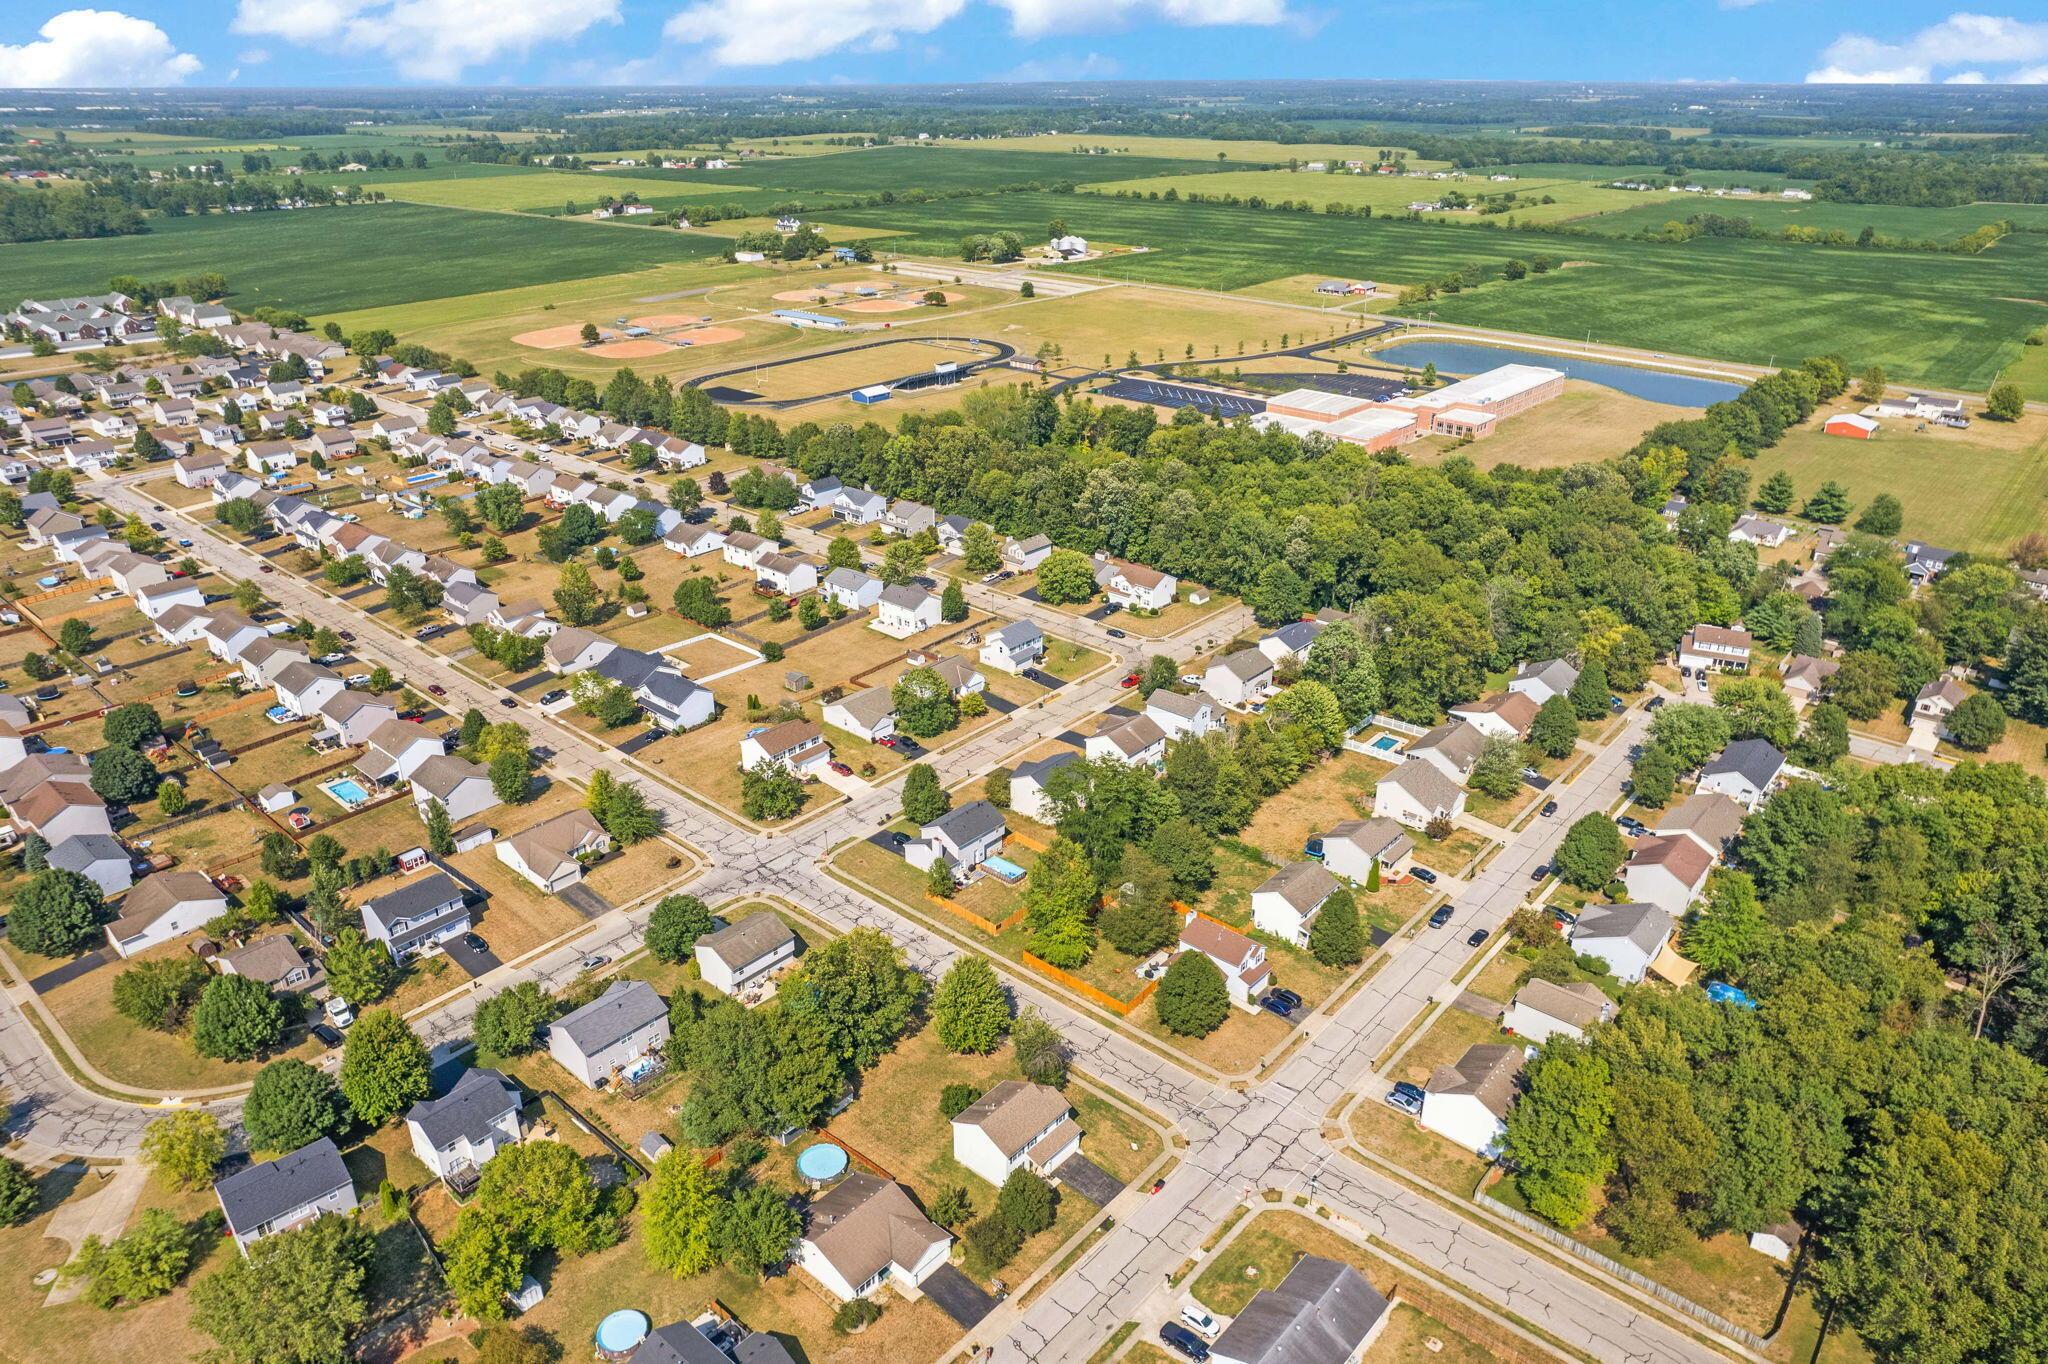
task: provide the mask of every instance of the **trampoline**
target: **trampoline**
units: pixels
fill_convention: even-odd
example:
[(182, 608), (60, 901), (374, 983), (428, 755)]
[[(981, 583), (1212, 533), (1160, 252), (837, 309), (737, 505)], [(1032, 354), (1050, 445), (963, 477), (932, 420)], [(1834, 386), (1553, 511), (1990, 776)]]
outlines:
[(848, 1166), (848, 1156), (843, 1148), (828, 1142), (822, 1142), (813, 1145), (800, 1152), (795, 1163), (797, 1172), (808, 1181), (815, 1185), (834, 1179), (845, 1173)]
[(628, 1358), (648, 1335), (649, 1319), (644, 1313), (631, 1309), (621, 1309), (606, 1316), (597, 1326), (595, 1334), (595, 1346), (600, 1357), (615, 1360)]

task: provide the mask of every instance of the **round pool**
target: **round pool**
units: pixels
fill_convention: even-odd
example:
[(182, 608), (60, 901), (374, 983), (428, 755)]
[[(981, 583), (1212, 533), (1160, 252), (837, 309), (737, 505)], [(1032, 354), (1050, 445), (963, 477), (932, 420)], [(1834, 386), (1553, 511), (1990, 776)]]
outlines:
[(649, 1333), (649, 1319), (644, 1313), (631, 1309), (622, 1309), (609, 1314), (598, 1325), (595, 1335), (596, 1349), (607, 1358), (623, 1358), (636, 1349)]
[(797, 1156), (796, 1165), (797, 1172), (808, 1180), (820, 1182), (836, 1178), (847, 1170), (848, 1156), (844, 1149), (832, 1143), (818, 1143), (806, 1148)]

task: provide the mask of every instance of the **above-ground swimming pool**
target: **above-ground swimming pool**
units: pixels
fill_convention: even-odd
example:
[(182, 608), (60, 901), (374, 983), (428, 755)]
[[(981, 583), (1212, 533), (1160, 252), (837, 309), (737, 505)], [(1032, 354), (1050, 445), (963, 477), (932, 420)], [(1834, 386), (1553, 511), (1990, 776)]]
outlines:
[(369, 791), (353, 778), (344, 777), (322, 782), (318, 788), (348, 809), (353, 809), (366, 803), (369, 798)]
[(808, 1147), (799, 1153), (795, 1163), (797, 1172), (808, 1181), (821, 1182), (837, 1178), (847, 1170), (848, 1156), (843, 1148), (828, 1142), (821, 1142)]
[(982, 864), (983, 868), (1006, 882), (1015, 882), (1024, 879), (1026, 872), (1025, 868), (1001, 856), (992, 856), (984, 860)]
[(628, 1357), (647, 1337), (649, 1330), (649, 1320), (644, 1313), (631, 1309), (621, 1309), (606, 1316), (596, 1328), (595, 1343), (598, 1353), (607, 1359), (622, 1359)]

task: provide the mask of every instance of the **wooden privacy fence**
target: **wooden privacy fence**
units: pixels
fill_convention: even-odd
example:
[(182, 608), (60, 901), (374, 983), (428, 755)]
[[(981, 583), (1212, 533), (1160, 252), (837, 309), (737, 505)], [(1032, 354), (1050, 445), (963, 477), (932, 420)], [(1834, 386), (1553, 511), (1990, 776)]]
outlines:
[(961, 905), (949, 898), (936, 896), (927, 892), (926, 898), (947, 912), (994, 936), (1008, 930), (1023, 920), (1026, 912), (1021, 907), (1014, 913), (999, 923)]
[(1028, 952), (1020, 954), (1024, 965), (1044, 975), (1096, 1004), (1122, 1016), (1127, 1016), (1148, 999), (1156, 988), (1157, 981), (1146, 981), (1135, 995), (1127, 1000), (1118, 998)]

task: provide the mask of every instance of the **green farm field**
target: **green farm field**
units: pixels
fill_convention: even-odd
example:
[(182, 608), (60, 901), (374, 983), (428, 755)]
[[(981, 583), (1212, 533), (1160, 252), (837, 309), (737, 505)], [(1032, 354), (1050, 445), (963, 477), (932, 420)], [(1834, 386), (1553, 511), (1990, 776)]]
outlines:
[(749, 185), (645, 178), (631, 173), (585, 173), (558, 171), (529, 172), (467, 177), (420, 178), (385, 182), (377, 186), (392, 199), (447, 207), (513, 212), (560, 214), (573, 202), (581, 213), (591, 212), (600, 196), (622, 197), (628, 194), (662, 208), (692, 204), (738, 204), (749, 209), (770, 207), (790, 199), (788, 191), (772, 191)]
[(1797, 504), (1829, 478), (1841, 482), (1858, 510), (1883, 491), (1898, 497), (1904, 510), (1901, 535), (1960, 550), (2003, 556), (2020, 536), (2048, 524), (2048, 416), (2029, 414), (2016, 424), (2000, 424), (1977, 417), (1967, 432), (1932, 426), (1922, 433), (1909, 421), (1886, 421), (1872, 440), (1859, 441), (1826, 435), (1820, 428), (1821, 416), (1786, 434), (1776, 446), (1761, 453), (1750, 472), (1756, 485), (1782, 469), (1793, 479)]
[(1950, 241), (1993, 221), (2006, 220), (2027, 231), (2048, 231), (2048, 205), (1981, 203), (1950, 207), (1923, 207), (1839, 203), (1821, 200), (1801, 202), (1761, 198), (1732, 198), (1662, 192), (1651, 194), (1610, 191), (1625, 196), (1631, 206), (1582, 224), (1597, 232), (1619, 235), (1660, 229), (1666, 222), (1706, 213), (1749, 219), (1761, 229), (1775, 231), (1791, 226), (1858, 233), (1867, 225), (1879, 233), (1910, 240)]
[[(1371, 207), (1375, 213), (1400, 213), (1412, 202), (1432, 200), (1453, 189), (1471, 198), (1512, 191), (1528, 203), (1512, 210), (1516, 221), (1548, 223), (1587, 217), (1628, 207), (1641, 196), (1579, 180), (1519, 178), (1509, 183), (1494, 183), (1481, 176), (1458, 181), (1420, 180), (1397, 176), (1263, 170), (1214, 172), (1196, 176), (1176, 176), (1115, 181), (1089, 187), (1094, 193), (1111, 194), (1124, 190), (1140, 194), (1163, 193), (1170, 187), (1183, 197), (1191, 192), (1213, 195), (1260, 196), (1268, 201), (1307, 200), (1320, 210), (1329, 203)], [(1477, 220), (1477, 210), (1458, 210), (1452, 217)], [(1538, 202), (1547, 196), (1557, 202), (1549, 204)]]
[(1852, 365), (1883, 364), (1895, 377), (1980, 391), (2019, 353), (2022, 336), (2048, 319), (2048, 236), (2020, 233), (1977, 255), (1813, 249), (1758, 241), (1703, 238), (1675, 245), (1380, 218), (1350, 219), (1216, 206), (1050, 195), (1017, 194), (931, 204), (840, 210), (839, 221), (905, 229), (890, 250), (949, 257), (962, 234), (1005, 229), (1036, 234), (1051, 216), (1065, 217), (1074, 231), (1095, 239), (1150, 248), (1085, 264), (1080, 273), (1227, 291), (1308, 271), (1403, 284), (1433, 279), (1455, 270), (1491, 273), (1508, 258), (1560, 257), (1573, 267), (1511, 284), (1496, 282), (1430, 303), (1439, 320), (1623, 345), (1654, 351), (1762, 364), (1825, 351), (1846, 351)]
[[(1057, 133), (944, 142), (947, 147), (1056, 153), (1114, 167), (1128, 167), (1143, 158), (1187, 159), (1209, 163), (1224, 161), (1237, 166), (1283, 165), (1289, 161), (1372, 159), (1379, 150), (1408, 151), (1390, 144), (1282, 143), (1276, 141), (1150, 136), (1065, 135)], [(1107, 155), (1082, 155), (1075, 148), (1108, 147)], [(1411, 159), (1409, 164), (1422, 168), (1434, 168), (1442, 164)], [(1136, 173), (1126, 170), (1118, 170), (1119, 177)]]
[(688, 260), (705, 254), (704, 244), (670, 233), (609, 231), (605, 226), (406, 204), (380, 204), (347, 208), (158, 220), (144, 236), (0, 246), (0, 298), (102, 290), (114, 274), (159, 278), (216, 270), (230, 280), (229, 306), (246, 311), (262, 305), (286, 306), (311, 315), (451, 297), (486, 286), (502, 288), (576, 279)]
[[(835, 154), (753, 161), (734, 170), (738, 179), (749, 186), (796, 192), (824, 191), (871, 197), (886, 190), (899, 194), (912, 190), (991, 190), (999, 187), (1066, 181), (1082, 184), (1100, 178), (1144, 177), (1199, 172), (1209, 164), (1193, 160), (1157, 157), (1101, 158), (1033, 151), (991, 151), (925, 146), (890, 146)], [(706, 179), (705, 172), (640, 169), (634, 173), (648, 178), (681, 179), (698, 185)]]

